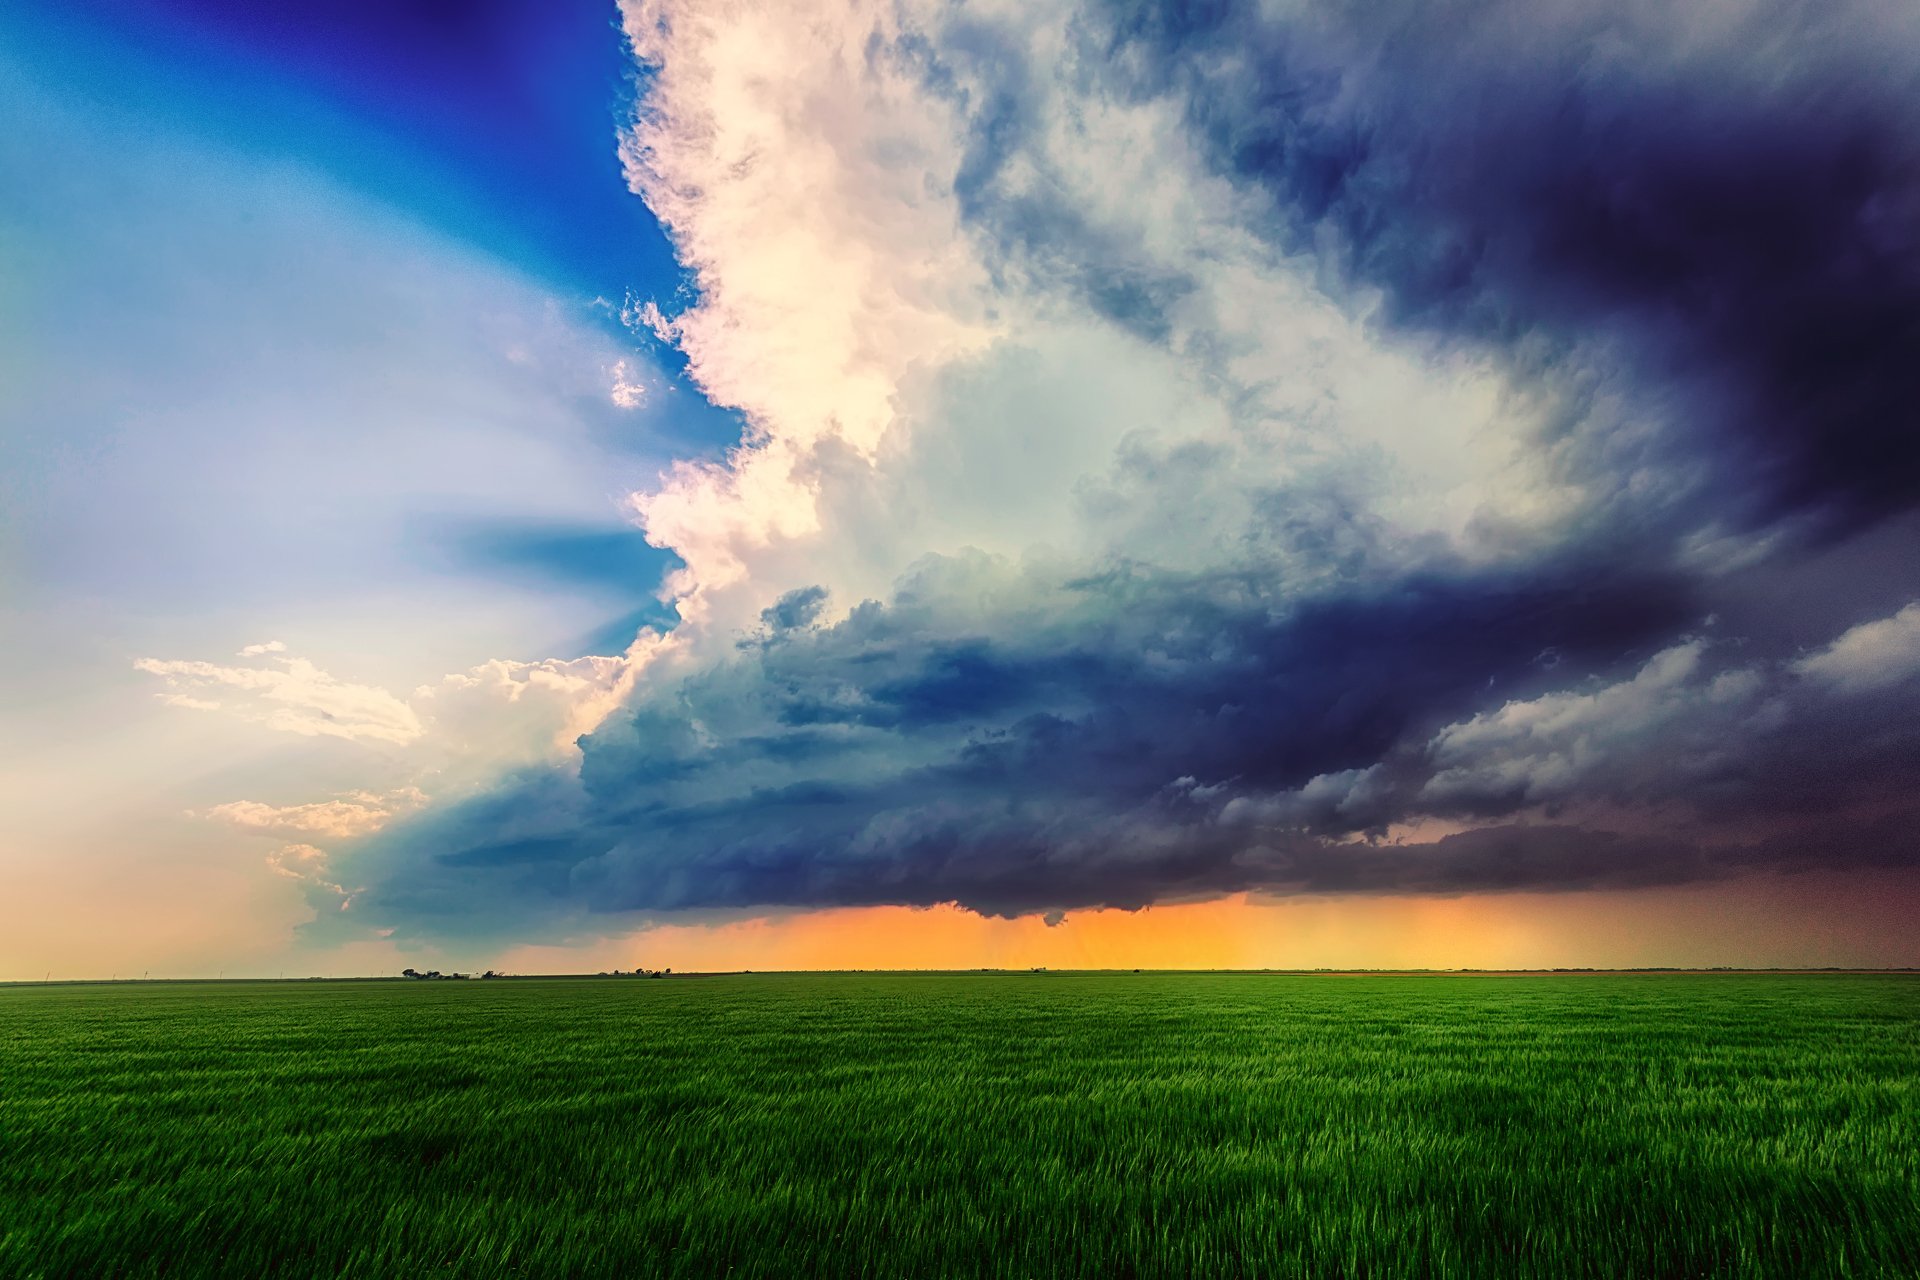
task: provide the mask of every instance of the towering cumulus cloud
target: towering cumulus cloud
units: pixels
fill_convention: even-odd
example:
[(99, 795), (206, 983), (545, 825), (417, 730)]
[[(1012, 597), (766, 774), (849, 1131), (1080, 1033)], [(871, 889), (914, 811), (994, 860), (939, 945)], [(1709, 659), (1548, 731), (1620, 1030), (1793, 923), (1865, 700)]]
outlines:
[(741, 410), (751, 431), (723, 465), (682, 465), (632, 502), (649, 538), (685, 562), (669, 588), (683, 622), (635, 642), (616, 697), (569, 762), (517, 772), (470, 799), (397, 820), (333, 862), (360, 916), (407, 931), (577, 929), (591, 913), (944, 901), (1003, 915), (1258, 891), (1442, 891), (1644, 885), (1760, 872), (1919, 862), (1920, 545), (1920, 8), (1890, 0), (1731, 0), (1702, 7), (1494, 0), (1410, 4), (736, 3), (629, 0), (624, 18), (649, 90), (624, 146), (631, 183), (668, 229), (698, 289), (690, 306), (646, 311), (711, 399)]

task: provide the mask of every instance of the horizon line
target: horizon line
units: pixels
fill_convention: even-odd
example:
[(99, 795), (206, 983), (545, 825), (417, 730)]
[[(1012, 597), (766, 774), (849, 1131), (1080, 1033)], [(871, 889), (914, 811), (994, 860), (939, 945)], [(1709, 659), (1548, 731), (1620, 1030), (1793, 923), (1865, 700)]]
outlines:
[(1228, 968), (1138, 967), (1060, 968), (1045, 966), (1002, 967), (836, 968), (744, 969), (635, 972), (631, 970), (535, 973), (482, 973), (429, 971), (437, 976), (408, 977), (405, 973), (337, 974), (294, 976), (172, 977), (0, 979), (0, 987), (271, 984), (309, 984), (318, 982), (527, 981), (809, 976), (1057, 976), (1220, 975), (1334, 977), (1350, 976), (1413, 977), (1477, 976), (1502, 977), (1607, 976), (1658, 974), (1675, 975), (1908, 975), (1920, 973), (1920, 966), (1648, 966), (1612, 967), (1418, 968), (1412, 967)]

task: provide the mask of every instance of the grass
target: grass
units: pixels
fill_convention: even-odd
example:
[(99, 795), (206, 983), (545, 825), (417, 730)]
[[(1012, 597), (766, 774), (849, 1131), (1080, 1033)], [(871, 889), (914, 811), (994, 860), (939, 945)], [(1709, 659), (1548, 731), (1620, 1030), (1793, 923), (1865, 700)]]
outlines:
[(0, 988), (0, 1276), (1135, 1276), (1521, 1277), (1920, 1276), (1920, 979), (1892, 976), (1333, 977), (1241, 974), (989, 974), (46, 987)]

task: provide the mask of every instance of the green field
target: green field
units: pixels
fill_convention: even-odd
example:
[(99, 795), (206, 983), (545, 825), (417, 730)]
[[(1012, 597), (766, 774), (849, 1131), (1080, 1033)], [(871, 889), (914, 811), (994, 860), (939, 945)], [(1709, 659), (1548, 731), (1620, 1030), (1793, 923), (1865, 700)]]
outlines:
[(1920, 1276), (1920, 978), (1881, 976), (1390, 977), (1016, 974), (0, 987), (0, 1276), (224, 1275), (1145, 1276)]

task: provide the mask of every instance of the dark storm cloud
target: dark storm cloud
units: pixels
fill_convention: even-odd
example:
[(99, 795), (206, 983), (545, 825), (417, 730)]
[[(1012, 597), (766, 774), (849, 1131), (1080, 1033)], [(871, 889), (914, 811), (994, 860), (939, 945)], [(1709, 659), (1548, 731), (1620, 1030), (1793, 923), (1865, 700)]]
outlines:
[(812, 586), (793, 590), (783, 595), (760, 615), (763, 625), (772, 633), (779, 633), (810, 625), (816, 620), (824, 608), (828, 593), (822, 587)]
[[(1295, 607), (1251, 581), (1130, 573), (1075, 581), (999, 637), (961, 636), (935, 603), (947, 565), (931, 563), (906, 600), (863, 605), (835, 627), (782, 630), (643, 698), (584, 740), (579, 779), (539, 775), (408, 828), (404, 856), (364, 897), (367, 907), (427, 923), (447, 910), (474, 921), (602, 911), (950, 902), (1003, 914), (1108, 906), (1235, 891), (1345, 892), (1627, 887), (1806, 861), (1808, 845), (1780, 839), (1788, 828), (1862, 837), (1841, 861), (1909, 862), (1915, 846), (1879, 820), (1916, 751), (1911, 679), (1863, 704), (1784, 664), (1740, 667), (1735, 646), (1696, 641), (1658, 652), (1650, 647), (1681, 628), (1691, 601), (1680, 587), (1557, 562), (1525, 575), (1438, 572)], [(1419, 844), (1383, 842), (1393, 823), (1465, 819), (1472, 829)]]
[[(1646, 462), (1700, 471), (1689, 517), (1751, 527), (1792, 519), (1819, 533), (1847, 532), (1920, 501), (1920, 130), (1920, 10), (1860, 0), (1649, 7), (1465, 0), (1457, 3), (1317, 6), (1283, 20), (1263, 19), (1252, 5), (1120, 6), (1110, 22), (1089, 23), (1089, 59), (1132, 96), (1178, 95), (1219, 169), (1270, 192), (1273, 237), (1332, 261), (1352, 283), (1384, 289), (1391, 322), (1500, 344), (1543, 377), (1570, 366), (1619, 376), (1642, 414), (1666, 419)], [(1590, 470), (1620, 468), (1619, 441), (1595, 442), (1580, 463)]]
[[(1109, 558), (1048, 576), (988, 557), (929, 558), (886, 600), (864, 602), (830, 626), (823, 587), (789, 591), (717, 660), (647, 675), (627, 704), (582, 741), (579, 773), (537, 772), (385, 832), (358, 854), (359, 910), (413, 928), (508, 929), (608, 912), (956, 902), (984, 913), (1045, 913), (1246, 891), (1426, 893), (1627, 888), (1770, 870), (1919, 864), (1920, 624), (1914, 505), (1920, 494), (1920, 63), (1913, 25), (1893, 7), (1756, 4), (1685, 16), (1486, 3), (1329, 7), (1271, 22), (1244, 5), (1112, 7), (1076, 25), (1082, 63), (1110, 95), (1176, 99), (1214, 167), (1268, 202), (1260, 234), (1320, 259), (1329, 290), (1380, 290), (1380, 323), (1499, 354), (1518, 376), (1562, 391), (1567, 408), (1535, 445), (1597, 500), (1563, 537), (1483, 563), (1394, 542), (1332, 489), (1275, 491), (1208, 573)], [(943, 59), (1007, 67), (991, 94), (965, 102), (973, 142), (957, 182), (965, 215), (1034, 276), (1153, 342), (1188, 285), (1031, 185), (1016, 199), (996, 184), (1038, 111), (1019, 65), (984, 31), (922, 56), (929, 86), (959, 96)], [(1215, 464), (1191, 484), (1141, 451), (1125, 502), (1207, 503)]]

